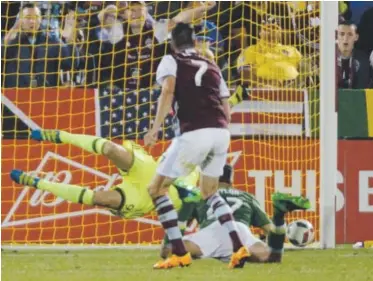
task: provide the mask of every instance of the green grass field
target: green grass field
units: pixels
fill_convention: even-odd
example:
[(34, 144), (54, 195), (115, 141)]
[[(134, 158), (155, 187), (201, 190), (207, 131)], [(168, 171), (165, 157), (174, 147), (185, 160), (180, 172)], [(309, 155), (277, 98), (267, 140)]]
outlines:
[(362, 249), (356, 250), (350, 249), (322, 250), (309, 250), (287, 251), (282, 264), (246, 264), (244, 269), (231, 271), (227, 269), (227, 265), (215, 260), (201, 260), (195, 261), (190, 268), (177, 268), (165, 271), (154, 271), (151, 266), (157, 259), (158, 252), (153, 250), (93, 250), (65, 252), (61, 251), (25, 251), (15, 252), (6, 250), (2, 252), (2, 281), (103, 281), (107, 280), (114, 281), (120, 280), (124, 281), (131, 280), (140, 281), (144, 280), (159, 281), (185, 280), (192, 281), (248, 280), (285, 281), (338, 281), (342, 280), (355, 281), (364, 281), (373, 280), (373, 249)]

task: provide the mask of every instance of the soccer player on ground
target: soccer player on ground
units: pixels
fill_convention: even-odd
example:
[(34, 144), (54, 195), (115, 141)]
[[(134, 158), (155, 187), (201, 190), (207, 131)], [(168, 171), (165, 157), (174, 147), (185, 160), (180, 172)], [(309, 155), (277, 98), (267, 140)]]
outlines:
[[(274, 193), (272, 196), (274, 211), (274, 215), (271, 222), (267, 215), (253, 195), (233, 188), (232, 183), (233, 172), (231, 166), (227, 165), (224, 168), (224, 173), (219, 180), (219, 194), (231, 207), (239, 230), (242, 235), (244, 245), (248, 247), (250, 255), (245, 261), (252, 262), (281, 262), (286, 229), (284, 218), (285, 214), (294, 210), (305, 210), (310, 208), (310, 201), (300, 196), (292, 196), (281, 193)], [(200, 226), (200, 231), (183, 237), (184, 242), (186, 249), (194, 258), (214, 258), (226, 260), (232, 255), (233, 251), (229, 235), (225, 228), (220, 225), (213, 214), (211, 208), (202, 200), (198, 200), (198, 193), (195, 188), (194, 192), (187, 196), (185, 194), (186, 189), (181, 182), (176, 185), (185, 202), (179, 212), (179, 224), (183, 229), (191, 220), (196, 219)], [(252, 234), (250, 230), (249, 226), (260, 227), (268, 234), (268, 246)], [(170, 251), (167, 236), (165, 238), (161, 252), (161, 258), (167, 257)], [(164, 266), (164, 262), (159, 262), (160, 266)], [(244, 266), (243, 262), (240, 266)]]
[(167, 234), (172, 245), (173, 255), (162, 263), (157, 263), (154, 267), (159, 269), (190, 265), (192, 260), (183, 243), (181, 231), (178, 227), (178, 215), (166, 193), (169, 187), (175, 179), (189, 174), (196, 166), (200, 166), (201, 170), (200, 184), (202, 197), (212, 209), (221, 224), (228, 230), (233, 246), (233, 253), (229, 267), (237, 267), (248, 255), (247, 249), (242, 244), (230, 207), (221, 197), (217, 191), (219, 177), (223, 172), (230, 140), (230, 134), (227, 128), (229, 117), (229, 91), (217, 65), (199, 55), (195, 49), (195, 36), (193, 28), (187, 24), (179, 23), (171, 32), (171, 45), (176, 53), (164, 56), (157, 70), (157, 82), (162, 85), (162, 92), (158, 102), (157, 114), (152, 128), (144, 137), (145, 145), (153, 145), (157, 140), (159, 130), (174, 101), (175, 109), (179, 123), (179, 136), (175, 137), (158, 167), (157, 172), (149, 187), (149, 192), (154, 202), (161, 223)]
[[(31, 134), (31, 138), (38, 141), (48, 141), (59, 144), (70, 144), (81, 148), (89, 152), (107, 157), (118, 169), (123, 178), (122, 183), (106, 191), (96, 191), (75, 185), (52, 182), (41, 179), (34, 175), (29, 175), (20, 170), (12, 170), (11, 177), (17, 183), (34, 187), (38, 189), (47, 191), (59, 197), (71, 202), (104, 207), (109, 208), (113, 214), (129, 219), (143, 216), (155, 209), (152, 200), (147, 191), (147, 185), (154, 176), (157, 164), (153, 157), (150, 155), (140, 146), (131, 141), (124, 141), (122, 146), (106, 139), (94, 136), (77, 134), (72, 134), (64, 131), (54, 130), (34, 130)], [(170, 198), (177, 209), (181, 207), (182, 203), (174, 186), (171, 185), (168, 193)], [(196, 184), (198, 177), (198, 172), (193, 171), (182, 180), (188, 184)]]

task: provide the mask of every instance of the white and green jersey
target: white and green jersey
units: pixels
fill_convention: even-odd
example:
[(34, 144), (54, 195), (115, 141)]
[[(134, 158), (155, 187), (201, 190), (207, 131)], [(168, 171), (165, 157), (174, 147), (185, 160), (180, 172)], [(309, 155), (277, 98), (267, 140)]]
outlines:
[[(259, 203), (253, 195), (249, 193), (232, 188), (220, 188), (218, 191), (220, 195), (230, 206), (233, 212), (234, 219), (248, 226), (260, 227), (267, 224), (270, 224), (271, 222), (264, 210), (261, 207)], [(189, 202), (192, 200), (187, 200), (187, 202), (182, 198), (185, 196), (179, 196), (183, 203), (181, 208), (179, 211), (179, 221), (183, 224), (194, 219), (198, 221), (201, 229), (209, 225), (217, 219), (213, 213), (212, 207), (206, 204), (204, 200), (201, 199), (197, 202)], [(177, 185), (176, 188), (183, 192), (184, 186)], [(200, 190), (194, 188), (192, 193), (196, 194)]]
[[(235, 221), (240, 222), (248, 226), (248, 227), (252, 226), (259, 227), (270, 223), (270, 221), (264, 210), (261, 207), (259, 203), (252, 194), (232, 188), (220, 188), (218, 191), (221, 197), (228, 203), (232, 210)], [(210, 207), (206, 204), (204, 204), (200, 211), (201, 220), (200, 227), (203, 228), (209, 225), (217, 219), (214, 214), (211, 205)]]

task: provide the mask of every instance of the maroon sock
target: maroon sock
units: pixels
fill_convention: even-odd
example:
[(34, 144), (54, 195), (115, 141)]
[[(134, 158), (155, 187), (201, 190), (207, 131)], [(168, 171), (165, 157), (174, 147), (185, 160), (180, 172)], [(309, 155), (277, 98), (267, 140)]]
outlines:
[(172, 253), (178, 256), (182, 256), (187, 253), (184, 244), (182, 240), (182, 235), (180, 230), (178, 226), (178, 217), (177, 213), (172, 204), (172, 203), (166, 194), (165, 196), (161, 196), (153, 200), (155, 206), (158, 214), (158, 217), (165, 231), (172, 246)]

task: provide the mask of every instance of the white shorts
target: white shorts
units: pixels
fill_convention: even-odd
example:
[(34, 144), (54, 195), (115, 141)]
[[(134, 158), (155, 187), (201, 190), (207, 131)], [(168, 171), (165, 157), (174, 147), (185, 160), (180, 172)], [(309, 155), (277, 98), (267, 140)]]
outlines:
[(162, 159), (158, 166), (157, 171), (158, 174), (171, 178), (176, 178), (188, 175), (195, 170), (196, 166), (200, 166), (202, 174), (212, 177), (218, 177), (222, 175), (224, 166), (226, 162), (227, 154), (230, 142), (230, 134), (227, 129), (213, 128), (206, 128), (185, 133), (173, 139), (171, 144), (162, 157)]
[[(203, 255), (202, 258), (215, 258), (222, 259), (229, 258), (233, 252), (233, 248), (230, 236), (228, 230), (219, 223), (219, 221), (217, 221), (193, 234), (187, 235), (183, 237), (183, 241), (184, 240), (190, 241), (199, 246), (200, 249)], [(243, 244), (249, 248), (256, 243), (262, 243), (259, 239), (254, 236), (246, 225), (240, 222), (236, 222), (240, 238)]]

